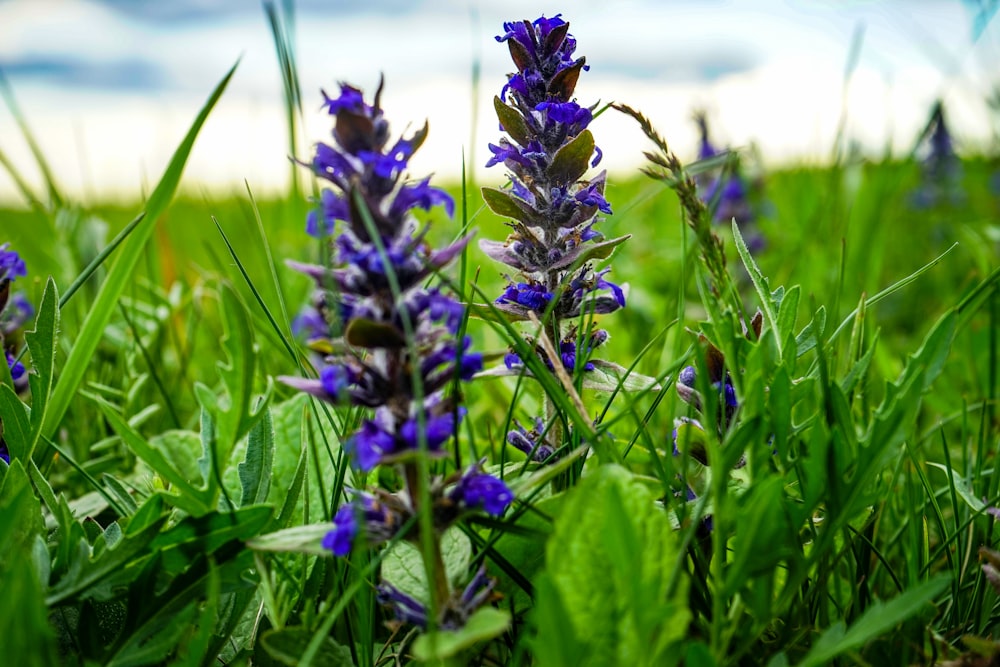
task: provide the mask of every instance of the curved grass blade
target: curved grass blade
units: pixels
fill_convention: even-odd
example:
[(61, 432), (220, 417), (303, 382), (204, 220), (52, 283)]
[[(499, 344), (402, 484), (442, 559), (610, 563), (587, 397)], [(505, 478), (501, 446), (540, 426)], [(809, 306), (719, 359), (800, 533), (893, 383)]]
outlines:
[[(238, 61), (225, 75), (200, 111), (184, 139), (175, 152), (163, 176), (149, 198), (143, 219), (138, 222), (108, 274), (77, 336), (58, 381), (53, 390), (41, 432), (50, 438), (54, 435), (81, 383), (110, 318), (154, 228), (154, 224), (170, 203), (178, 187), (183, 170), (197, 136), (212, 109), (218, 101), (238, 66)], [(51, 457), (51, 451), (47, 450), (43, 460)]]

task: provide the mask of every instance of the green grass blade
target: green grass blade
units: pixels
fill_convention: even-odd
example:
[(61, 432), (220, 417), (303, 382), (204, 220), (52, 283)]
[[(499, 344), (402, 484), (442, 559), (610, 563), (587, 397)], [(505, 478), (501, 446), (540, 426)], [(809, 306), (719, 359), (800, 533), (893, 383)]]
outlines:
[(79, 388), (106, 326), (153, 231), (155, 222), (165, 210), (176, 192), (183, 170), (196, 138), (208, 116), (218, 101), (235, 71), (238, 62), (227, 73), (215, 89), (199, 113), (184, 139), (177, 149), (163, 176), (149, 198), (145, 211), (145, 217), (138, 223), (126, 242), (93, 303), (70, 352), (51, 397), (41, 432), (47, 437), (53, 437)]

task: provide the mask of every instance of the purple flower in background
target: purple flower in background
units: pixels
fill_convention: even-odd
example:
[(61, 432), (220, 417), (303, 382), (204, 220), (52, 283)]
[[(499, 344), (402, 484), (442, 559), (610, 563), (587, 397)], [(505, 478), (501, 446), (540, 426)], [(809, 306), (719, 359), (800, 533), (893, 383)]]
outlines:
[(7, 281), (13, 282), (16, 278), (27, 276), (26, 265), (17, 252), (9, 249), (10, 243), (0, 244), (0, 282)]
[(952, 137), (945, 118), (943, 104), (939, 99), (933, 107), (927, 124), (921, 134), (914, 152), (923, 156), (920, 162), (921, 170), (921, 182), (919, 188), (912, 194), (912, 204), (918, 208), (929, 208), (940, 205), (959, 205), (964, 199), (964, 194), (961, 189), (962, 168), (960, 159), (955, 151)]
[(764, 240), (753, 224), (756, 216), (749, 200), (749, 189), (740, 171), (740, 166), (736, 154), (719, 151), (710, 139), (707, 118), (704, 112), (698, 111), (693, 115), (700, 133), (698, 155), (698, 160), (705, 160), (729, 154), (732, 158), (721, 170), (715, 169), (699, 173), (695, 179), (700, 198), (707, 204), (712, 213), (713, 221), (727, 225), (735, 218), (747, 243), (751, 250), (764, 248)]
[(11, 374), (12, 379), (16, 382), (22, 378), (25, 374), (26, 370), (23, 364), (17, 360), (11, 352), (7, 351), (5, 353), (7, 364)]

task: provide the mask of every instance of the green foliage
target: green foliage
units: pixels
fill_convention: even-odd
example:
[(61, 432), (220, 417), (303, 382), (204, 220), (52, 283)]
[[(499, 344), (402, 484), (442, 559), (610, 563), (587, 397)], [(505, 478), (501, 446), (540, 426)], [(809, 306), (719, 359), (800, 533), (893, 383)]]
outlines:
[[(685, 636), (690, 614), (687, 608), (687, 577), (679, 568), (679, 540), (662, 510), (655, 505), (653, 496), (623, 468), (605, 465), (583, 479), (568, 496), (554, 527), (546, 549), (546, 576), (551, 585), (540, 595), (558, 597), (535, 615), (536, 635), (533, 644), (544, 664), (645, 665), (677, 664), (676, 644)], [(555, 637), (578, 644), (579, 663), (569, 654), (561, 657), (547, 652), (546, 644)]]
[[(964, 162), (968, 203), (952, 210), (912, 211), (905, 205), (916, 175), (912, 162), (784, 170), (767, 176), (772, 209), (757, 222), (769, 246), (752, 255), (741, 235), (743, 221), (713, 229), (701, 218), (687, 231), (674, 197), (659, 184), (612, 177), (606, 190), (617, 211), (579, 261), (613, 264), (615, 282), (630, 283), (629, 306), (603, 325), (613, 333), (591, 373), (557, 378), (531, 351), (542, 329), (514, 322), (493, 305), (504, 281), (472, 247), (457, 287), (471, 303), (467, 332), (496, 368), (467, 388), (462, 436), (426, 472), (446, 476), (485, 456), (518, 499), (504, 517), (465, 520), (442, 536), (443, 567), (452, 589), (460, 590), (483, 565), (499, 592), (455, 630), (420, 633), (390, 627), (373, 589), (383, 579), (427, 603), (427, 568), (411, 534), (373, 552), (334, 560), (320, 544), (350, 487), (400, 488), (393, 469), (365, 475), (348, 467), (342, 446), (367, 411), (335, 409), (272, 381), (279, 374), (313, 375), (315, 358), (293, 339), (287, 306), (303, 303), (315, 285), (281, 263), (326, 253), (301, 233), (307, 204), (296, 189), (277, 199), (174, 197), (196, 136), (233, 72), (211, 94), (146, 203), (85, 209), (69, 202), (45, 167), (47, 203), (20, 179), (32, 210), (0, 212), (8, 238), (26, 257), (35, 280), (22, 283), (38, 313), (19, 353), (30, 370), (30, 391), (18, 394), (6, 365), (0, 363), (0, 418), (11, 464), (0, 463), (0, 632), (17, 664), (383, 664), (704, 665), (916, 664), (995, 656), (998, 600), (975, 550), (998, 545), (993, 509), (1000, 501), (1000, 476), (994, 474), (1000, 391), (1000, 275), (996, 260), (997, 207), (985, 184), (994, 166), (979, 159)], [(474, 219), (482, 238), (504, 239), (510, 219), (530, 224), (525, 207), (499, 189), (463, 193), (466, 228)], [(267, 5), (286, 91), (290, 152), (297, 153), (301, 115), (290, 8)], [(515, 418), (527, 425), (541, 413), (557, 457), (544, 466), (503, 444)], [(574, 180), (586, 170), (595, 140), (587, 131), (563, 148), (551, 168), (558, 179)], [(739, 406), (726, 424), (708, 378), (712, 345), (735, 385)], [(354, 347), (408, 343), (362, 321), (344, 333)], [(688, 364), (697, 368), (701, 415), (678, 398), (674, 378)], [(690, 165), (659, 180), (680, 188), (686, 177), (723, 166), (723, 159)], [(524, 116), (499, 104), (501, 123), (515, 139), (524, 132)], [(527, 359), (525, 373), (501, 367), (507, 349)], [(764, 325), (759, 337), (743, 331), (758, 308)], [(431, 226), (430, 239), (457, 235), (456, 225)]]

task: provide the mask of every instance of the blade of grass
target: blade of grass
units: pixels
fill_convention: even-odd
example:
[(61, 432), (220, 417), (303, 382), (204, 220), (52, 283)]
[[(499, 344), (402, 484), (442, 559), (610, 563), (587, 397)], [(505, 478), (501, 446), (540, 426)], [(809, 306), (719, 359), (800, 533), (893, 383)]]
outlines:
[[(97, 295), (73, 345), (51, 397), (50, 404), (42, 430), (43, 434), (50, 439), (54, 436), (74, 397), (92, 360), (105, 328), (154, 228), (154, 224), (170, 203), (178, 187), (183, 170), (196, 138), (208, 116), (220, 98), (238, 66), (238, 61), (224, 76), (200, 111), (184, 139), (175, 152), (163, 176), (148, 200), (144, 216), (136, 225)], [(49, 449), (42, 458), (47, 460), (53, 453)]]

